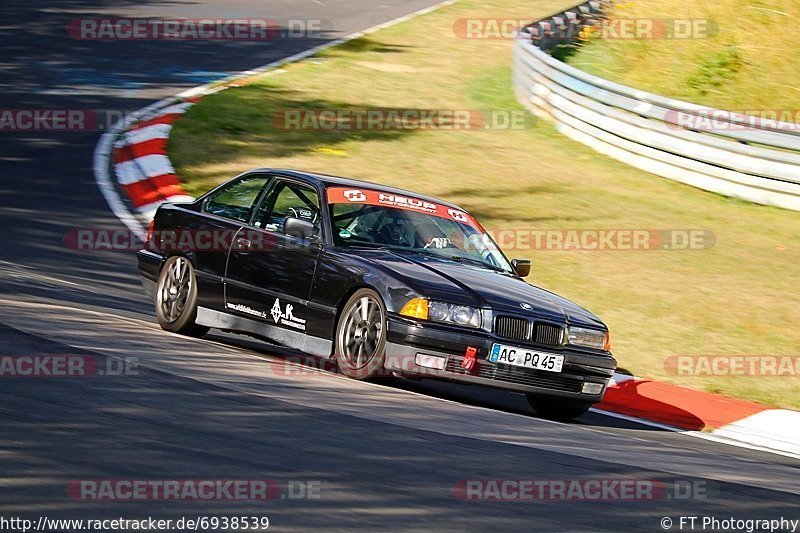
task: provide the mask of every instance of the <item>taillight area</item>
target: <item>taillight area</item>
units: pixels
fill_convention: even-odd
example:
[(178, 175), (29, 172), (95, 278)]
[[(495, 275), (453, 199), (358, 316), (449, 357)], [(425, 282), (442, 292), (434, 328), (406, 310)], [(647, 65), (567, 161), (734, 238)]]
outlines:
[(154, 218), (150, 223), (147, 231), (145, 243), (145, 248), (150, 249), (154, 248), (152, 240), (154, 232), (155, 224)]

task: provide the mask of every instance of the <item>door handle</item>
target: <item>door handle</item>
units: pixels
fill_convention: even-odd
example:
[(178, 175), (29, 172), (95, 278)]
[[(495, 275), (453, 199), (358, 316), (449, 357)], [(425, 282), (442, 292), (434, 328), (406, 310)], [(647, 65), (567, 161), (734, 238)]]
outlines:
[(245, 238), (240, 237), (236, 239), (237, 250), (241, 253), (248, 253), (251, 249), (252, 245), (251, 241)]

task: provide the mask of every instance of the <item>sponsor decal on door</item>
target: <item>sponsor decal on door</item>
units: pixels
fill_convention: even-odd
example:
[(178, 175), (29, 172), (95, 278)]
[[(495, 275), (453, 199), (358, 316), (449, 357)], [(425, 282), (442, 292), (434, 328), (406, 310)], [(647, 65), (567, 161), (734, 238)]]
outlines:
[(302, 331), (306, 331), (306, 320), (298, 318), (293, 315), (294, 305), (290, 303), (286, 304), (284, 309), (281, 304), (280, 299), (276, 298), (271, 310), (272, 317), (275, 323), (278, 324), (294, 328)]

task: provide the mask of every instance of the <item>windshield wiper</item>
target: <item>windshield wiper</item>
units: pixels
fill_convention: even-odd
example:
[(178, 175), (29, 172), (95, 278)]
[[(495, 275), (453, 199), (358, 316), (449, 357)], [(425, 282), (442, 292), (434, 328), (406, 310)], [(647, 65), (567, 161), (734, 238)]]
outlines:
[(495, 271), (505, 273), (509, 272), (501, 267), (487, 263), (481, 260), (457, 255), (444, 255), (436, 252), (440, 250), (432, 249), (411, 248), (399, 246), (393, 247), (390, 245), (389, 249), (408, 252), (423, 256), (432, 257), (439, 259), (449, 260), (460, 263), (468, 263)]
[(474, 265), (492, 270), (497, 272), (508, 273), (506, 270), (501, 267), (476, 259), (455, 255), (448, 257), (450, 260), (461, 263), (469, 263)]
[(365, 241), (363, 242), (357, 242), (353, 241), (346, 246), (349, 248), (358, 248), (360, 247), (364, 248), (385, 250), (402, 251), (406, 251), (414, 253), (419, 253), (419, 250), (413, 249), (397, 245), (382, 243)]

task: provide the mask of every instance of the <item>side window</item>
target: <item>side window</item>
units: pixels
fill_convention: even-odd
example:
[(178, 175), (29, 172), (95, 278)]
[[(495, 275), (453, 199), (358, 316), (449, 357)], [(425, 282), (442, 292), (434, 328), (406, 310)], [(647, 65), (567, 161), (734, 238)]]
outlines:
[(315, 190), (309, 187), (290, 182), (279, 181), (266, 196), (259, 209), (258, 219), (256, 225), (270, 231), (282, 231), (284, 219), (289, 216), (306, 220), (318, 226), (320, 218), (319, 198)]
[(348, 242), (375, 242), (375, 229), (386, 215), (387, 209), (380, 206), (373, 206), (358, 204), (333, 204), (331, 208), (334, 242), (338, 245), (342, 245)]
[(235, 182), (221, 189), (206, 201), (204, 212), (232, 219), (244, 223), (248, 222), (253, 211), (254, 205), (264, 187), (271, 178), (267, 176), (251, 176)]

